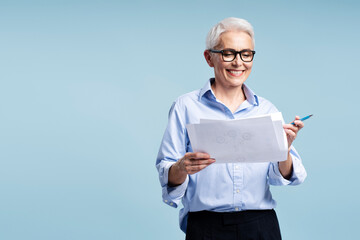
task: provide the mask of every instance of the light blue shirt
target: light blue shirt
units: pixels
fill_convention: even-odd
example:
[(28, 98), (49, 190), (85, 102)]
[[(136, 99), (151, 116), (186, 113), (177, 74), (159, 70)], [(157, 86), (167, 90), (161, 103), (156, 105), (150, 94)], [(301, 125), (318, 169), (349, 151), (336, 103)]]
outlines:
[(291, 147), (291, 155), (293, 163), (293, 172), (290, 180), (284, 179), (279, 171), (278, 164), (269, 162), (261, 163), (214, 163), (196, 174), (188, 175), (184, 183), (176, 187), (168, 187), (168, 176), (169, 168), (187, 152), (192, 152), (191, 144), (186, 129), (186, 124), (199, 123), (201, 118), (206, 119), (235, 119), (278, 112), (275, 106), (267, 100), (254, 94), (250, 88), (243, 84), (243, 88), (246, 99), (233, 114), (224, 104), (217, 100), (211, 88), (211, 82), (215, 79), (210, 79), (202, 89), (180, 96), (173, 104), (170, 110), (168, 124), (161, 144), (156, 163), (162, 188), (162, 196), (165, 203), (176, 208), (182, 200), (183, 207), (180, 211), (180, 228), (186, 233), (188, 211), (192, 212), (206, 210), (220, 212), (229, 212), (256, 209), (273, 209), (276, 205), (269, 188), (269, 184), (274, 185), (297, 185), (304, 181), (307, 175), (299, 155), (293, 147)]

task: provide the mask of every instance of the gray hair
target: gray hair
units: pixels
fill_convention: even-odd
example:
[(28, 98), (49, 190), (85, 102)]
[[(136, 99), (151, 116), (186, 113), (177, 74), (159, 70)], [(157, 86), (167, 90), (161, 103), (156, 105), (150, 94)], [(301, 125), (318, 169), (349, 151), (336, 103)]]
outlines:
[(252, 39), (253, 46), (255, 46), (254, 31), (252, 25), (247, 21), (243, 19), (231, 17), (225, 19), (221, 21), (211, 28), (207, 36), (206, 41), (206, 49), (211, 49), (215, 47), (219, 44), (220, 37), (222, 33), (230, 31), (242, 31), (248, 33)]

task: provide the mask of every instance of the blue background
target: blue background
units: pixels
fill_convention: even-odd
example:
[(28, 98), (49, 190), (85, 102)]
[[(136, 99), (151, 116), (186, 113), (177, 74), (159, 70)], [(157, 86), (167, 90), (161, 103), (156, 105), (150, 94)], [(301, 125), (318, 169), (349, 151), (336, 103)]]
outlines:
[(258, 94), (270, 100), (282, 111), (286, 121), (290, 122), (295, 115), (314, 114), (295, 142), (308, 173), (305, 183), (296, 187), (271, 187), (278, 204), (277, 210), (284, 239), (351, 239), (358, 234), (357, 217), (360, 213), (359, 204), (358, 170), (360, 166), (358, 156), (358, 105), (360, 37), (359, 28), (360, 18), (358, 1), (130, 1), (8, 1), (0, 0), (0, 239), (53, 239), (184, 239), (184, 234), (178, 229), (178, 211), (162, 203), (160, 186), (155, 167), (155, 159), (166, 124), (168, 111), (172, 103), (179, 95), (200, 88), (213, 73), (202, 56), (208, 30), (219, 21), (230, 16), (245, 18), (253, 24), (255, 31), (256, 53), (253, 71), (246, 83)]

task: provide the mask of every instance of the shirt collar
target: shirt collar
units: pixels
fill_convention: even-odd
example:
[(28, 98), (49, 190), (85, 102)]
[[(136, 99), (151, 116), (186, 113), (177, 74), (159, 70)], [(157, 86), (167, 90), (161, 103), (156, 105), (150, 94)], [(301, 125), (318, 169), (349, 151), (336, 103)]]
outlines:
[[(199, 99), (200, 100), (206, 95), (213, 99), (216, 99), (214, 92), (212, 91), (211, 84), (211, 83), (216, 80), (214, 78), (210, 78), (206, 83), (202, 89), (200, 90)], [(259, 106), (258, 96), (245, 84), (243, 84), (243, 90), (246, 97), (246, 99), (250, 104)]]

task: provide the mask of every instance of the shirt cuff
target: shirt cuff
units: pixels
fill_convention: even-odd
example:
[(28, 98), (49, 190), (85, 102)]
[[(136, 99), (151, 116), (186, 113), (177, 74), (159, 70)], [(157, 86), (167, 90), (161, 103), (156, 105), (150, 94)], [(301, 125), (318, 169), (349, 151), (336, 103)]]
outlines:
[(189, 180), (189, 176), (187, 176), (185, 180), (182, 184), (175, 187), (169, 187), (168, 184), (168, 175), (170, 167), (176, 162), (174, 162), (166, 165), (163, 170), (163, 177), (165, 185), (162, 188), (162, 194), (163, 202), (171, 206), (176, 208), (179, 204), (182, 198), (185, 194), (188, 184)]
[(292, 175), (290, 179), (290, 185), (297, 185), (303, 182), (305, 179), (307, 175), (306, 171), (300, 159), (294, 155), (292, 153), (291, 155), (292, 159), (293, 169)]
[(291, 181), (284, 178), (280, 172), (279, 168), (279, 164), (277, 162), (275, 163), (271, 163), (270, 167), (271, 167), (269, 175), (269, 180), (271, 185), (280, 186), (284, 185), (288, 185), (291, 184)]
[(284, 185), (297, 185), (303, 182), (307, 175), (304, 167), (302, 164), (301, 160), (292, 153), (290, 153), (290, 157), (292, 158), (292, 165), (293, 169), (292, 170), (292, 174), (289, 180), (285, 179), (280, 172), (278, 163), (271, 163), (271, 167), (269, 175), (269, 181), (271, 185), (281, 186)]

